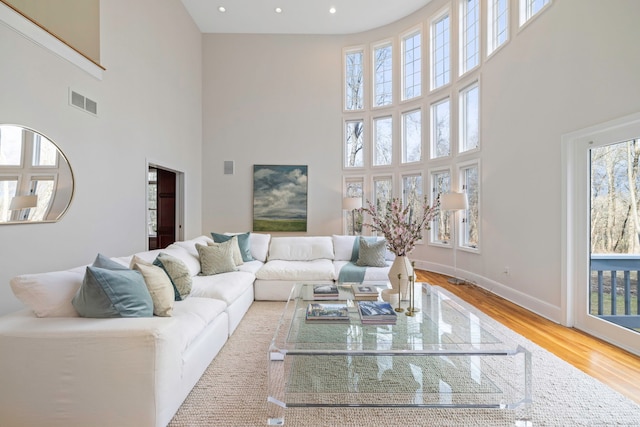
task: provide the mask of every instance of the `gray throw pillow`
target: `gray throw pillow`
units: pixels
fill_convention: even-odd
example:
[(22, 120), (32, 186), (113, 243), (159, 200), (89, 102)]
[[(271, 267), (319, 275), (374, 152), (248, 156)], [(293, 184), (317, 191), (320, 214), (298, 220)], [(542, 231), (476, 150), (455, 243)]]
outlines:
[(386, 267), (387, 265), (385, 258), (385, 252), (386, 240), (379, 240), (374, 242), (370, 242), (366, 239), (361, 238), (359, 244), (359, 250), (358, 259), (355, 264), (359, 266), (382, 267)]
[(229, 240), (223, 243), (215, 243), (207, 245), (196, 243), (196, 248), (199, 254), (201, 267), (201, 271), (200, 275), (212, 275), (235, 271), (237, 270), (233, 257), (233, 240)]

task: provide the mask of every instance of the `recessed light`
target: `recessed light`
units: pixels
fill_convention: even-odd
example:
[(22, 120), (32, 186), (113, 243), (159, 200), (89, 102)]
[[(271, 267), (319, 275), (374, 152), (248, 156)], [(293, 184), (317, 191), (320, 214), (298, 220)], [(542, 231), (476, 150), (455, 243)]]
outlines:
[(329, 10), (329, 13), (334, 14), (336, 13), (336, 9), (335, 7), (331, 7)]
[(282, 13), (282, 8), (278, 7), (276, 7), (275, 10), (276, 13)]
[(218, 11), (222, 13), (226, 12), (226, 8), (223, 6), (219, 6), (218, 9)]

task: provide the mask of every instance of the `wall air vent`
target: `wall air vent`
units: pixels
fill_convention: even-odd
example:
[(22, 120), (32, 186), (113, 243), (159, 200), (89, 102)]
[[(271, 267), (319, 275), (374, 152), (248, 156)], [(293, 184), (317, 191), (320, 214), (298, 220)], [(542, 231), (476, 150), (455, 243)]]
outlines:
[(69, 92), (69, 104), (80, 109), (97, 117), (97, 102), (90, 99), (70, 89)]
[(224, 174), (227, 175), (233, 175), (234, 173), (234, 161), (224, 161)]

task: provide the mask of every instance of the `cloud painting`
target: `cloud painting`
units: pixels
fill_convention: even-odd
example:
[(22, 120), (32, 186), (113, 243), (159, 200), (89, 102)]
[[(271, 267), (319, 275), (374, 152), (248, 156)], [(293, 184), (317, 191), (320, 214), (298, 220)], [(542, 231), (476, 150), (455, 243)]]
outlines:
[(307, 166), (258, 165), (254, 165), (254, 203), (253, 208), (254, 218), (253, 231), (306, 231), (307, 227)]

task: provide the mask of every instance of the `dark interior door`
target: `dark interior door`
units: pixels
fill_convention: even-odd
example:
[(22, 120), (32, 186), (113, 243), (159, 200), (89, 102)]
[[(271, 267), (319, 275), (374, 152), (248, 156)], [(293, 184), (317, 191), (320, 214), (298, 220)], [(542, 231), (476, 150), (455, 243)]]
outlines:
[[(157, 168), (157, 230), (155, 242), (150, 241), (150, 249), (161, 249), (166, 247), (175, 241), (176, 231), (176, 175), (174, 172)], [(155, 247), (151, 248), (153, 242)]]

